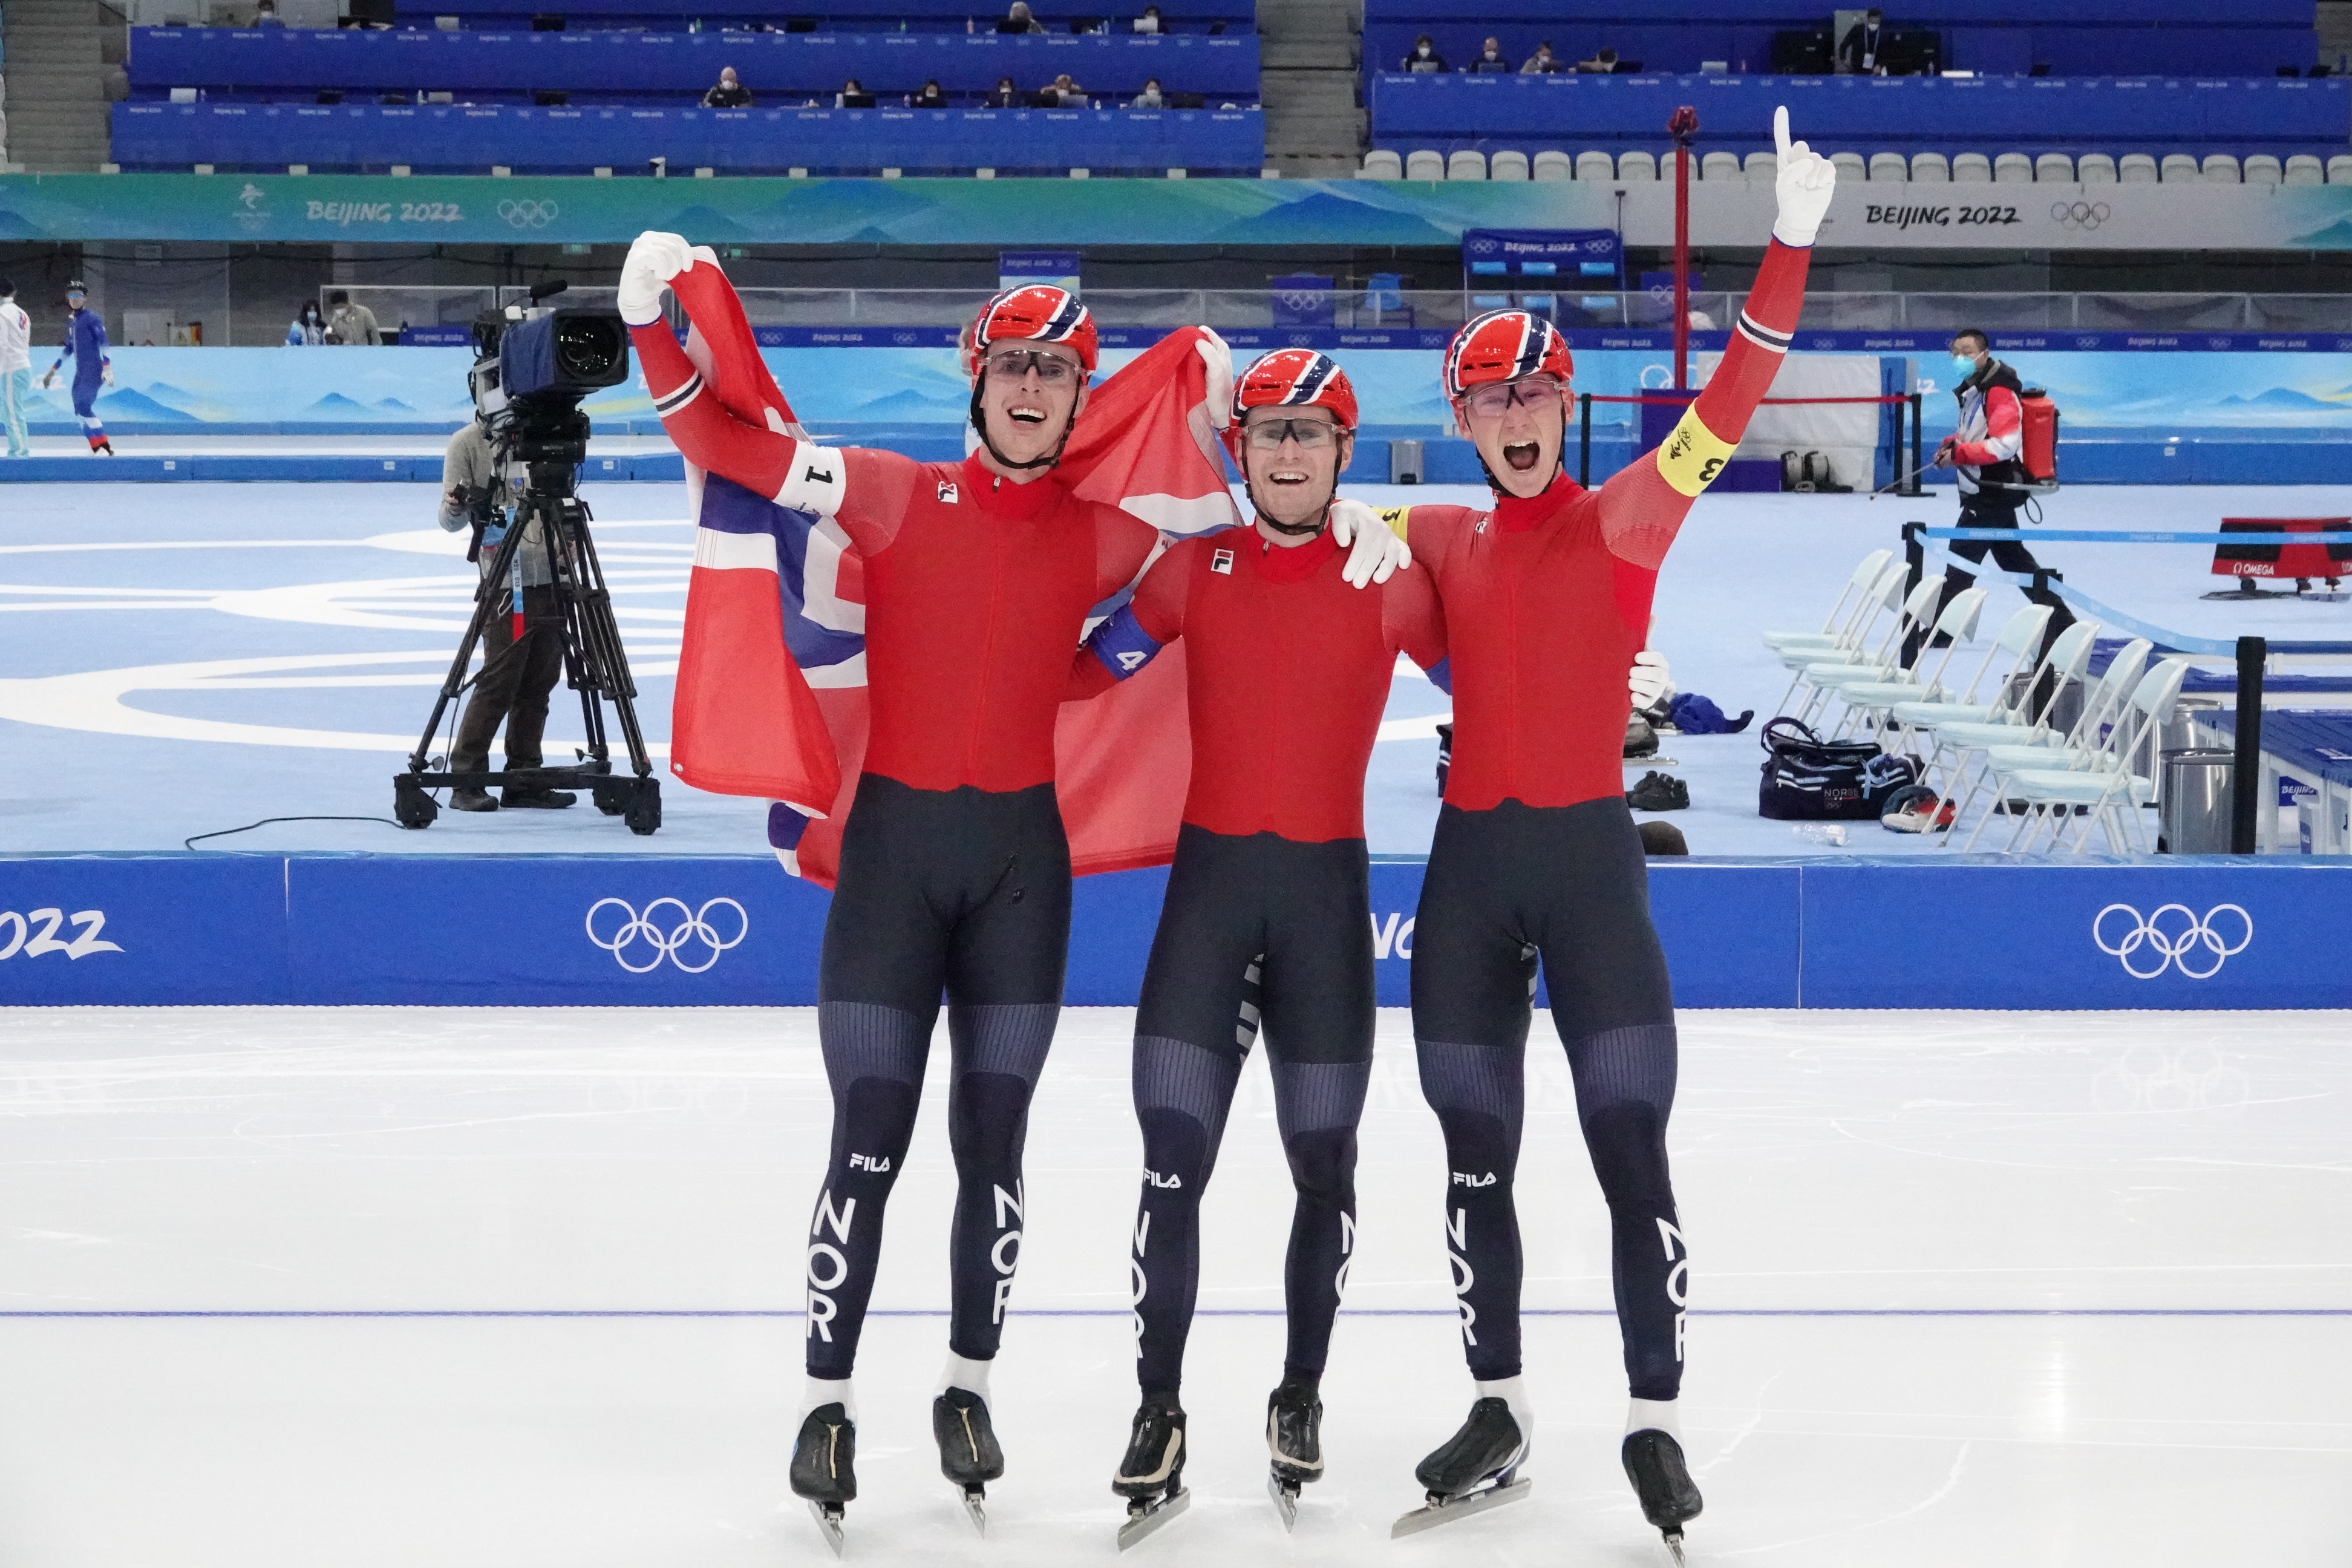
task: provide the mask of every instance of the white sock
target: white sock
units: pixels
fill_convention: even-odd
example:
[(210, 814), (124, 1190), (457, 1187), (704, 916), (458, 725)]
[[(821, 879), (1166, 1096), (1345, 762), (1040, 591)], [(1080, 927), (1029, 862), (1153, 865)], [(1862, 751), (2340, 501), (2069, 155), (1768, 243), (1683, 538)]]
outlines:
[(1659, 1430), (1681, 1441), (1678, 1416), (1678, 1400), (1654, 1401), (1634, 1398), (1631, 1400), (1625, 1430), (1628, 1436), (1642, 1430)]
[(1475, 1381), (1475, 1385), (1479, 1398), (1493, 1397), (1504, 1400), (1519, 1428), (1526, 1449), (1531, 1450), (1535, 1424), (1531, 1403), (1526, 1389), (1523, 1375), (1507, 1379), (1492, 1381)]
[(839, 1403), (844, 1406), (852, 1423), (856, 1422), (857, 1411), (852, 1379), (826, 1379), (812, 1375), (806, 1378), (803, 1395), (799, 1414), (803, 1418), (812, 1411), (828, 1404)]
[(992, 1362), (965, 1358), (950, 1352), (934, 1394), (942, 1394), (951, 1387), (964, 1390), (979, 1396), (984, 1405), (989, 1403), (989, 1378)]

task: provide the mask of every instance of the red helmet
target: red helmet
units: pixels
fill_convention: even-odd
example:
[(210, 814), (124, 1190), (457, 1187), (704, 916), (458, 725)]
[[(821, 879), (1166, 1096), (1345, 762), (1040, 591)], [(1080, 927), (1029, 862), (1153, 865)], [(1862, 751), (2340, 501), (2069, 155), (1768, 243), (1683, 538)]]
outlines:
[(1353, 387), (1343, 371), (1328, 354), (1308, 349), (1287, 348), (1265, 354), (1247, 367), (1234, 381), (1231, 419), (1223, 437), (1237, 463), (1240, 459), (1240, 445), (1246, 414), (1253, 408), (1271, 406), (1322, 406), (1330, 409), (1339, 428), (1352, 431), (1358, 423), (1359, 406)]
[(1073, 293), (1055, 285), (1034, 284), (1001, 291), (980, 310), (969, 333), (974, 366), (994, 342), (1020, 340), (1062, 343), (1076, 350), (1083, 371), (1091, 375), (1097, 364), (1097, 333), (1090, 313)]
[(1456, 401), (1480, 384), (1514, 380), (1537, 374), (1550, 374), (1565, 384), (1573, 380), (1572, 356), (1562, 334), (1548, 321), (1523, 310), (1501, 310), (1485, 313), (1465, 323), (1448, 346), (1443, 367), (1444, 390), (1449, 401)]

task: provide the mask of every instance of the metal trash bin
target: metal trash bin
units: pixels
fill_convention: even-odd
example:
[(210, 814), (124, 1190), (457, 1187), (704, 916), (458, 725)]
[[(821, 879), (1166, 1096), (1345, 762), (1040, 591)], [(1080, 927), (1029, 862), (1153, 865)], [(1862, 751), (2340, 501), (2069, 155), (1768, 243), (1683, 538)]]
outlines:
[(1424, 469), (1424, 442), (1419, 439), (1392, 439), (1389, 444), (1390, 468), (1390, 482), (1393, 484), (1419, 484), (1423, 482)]
[(2180, 855), (2223, 855), (2231, 852), (2235, 756), (2232, 752), (2215, 749), (2187, 749), (2164, 752), (2161, 761), (2158, 852)]
[(2202, 742), (2198, 732), (2200, 719), (2209, 718), (2222, 709), (2221, 698), (2214, 696), (2184, 695), (2178, 699), (2174, 717), (2164, 725), (2152, 728), (2130, 763), (2131, 771), (2151, 779), (2158, 790), (2159, 802), (2165, 786), (2161, 759), (2175, 752), (2197, 749), (2210, 742)]

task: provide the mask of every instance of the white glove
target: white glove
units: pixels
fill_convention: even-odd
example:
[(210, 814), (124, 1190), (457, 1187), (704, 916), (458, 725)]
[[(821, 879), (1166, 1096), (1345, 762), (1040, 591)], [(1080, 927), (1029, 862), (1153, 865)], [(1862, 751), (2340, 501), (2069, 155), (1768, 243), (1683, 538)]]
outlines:
[(1656, 707), (1661, 701), (1670, 699), (1675, 690), (1665, 658), (1655, 651), (1645, 649), (1636, 654), (1634, 663), (1629, 674), (1629, 687), (1636, 711), (1643, 711)]
[(1206, 405), (1213, 425), (1221, 431), (1230, 425), (1234, 385), (1234, 367), (1230, 347), (1212, 330), (1202, 326), (1195, 346), (1206, 367)]
[(115, 378), (110, 364), (102, 367), (101, 374), (101, 381), (103, 385), (110, 386), (115, 385)]
[(1774, 111), (1774, 134), (1779, 163), (1776, 179), (1777, 215), (1772, 237), (1793, 248), (1811, 246), (1834, 195), (1837, 173), (1828, 160), (1812, 152), (1804, 142), (1790, 142), (1788, 112), (1783, 105)]
[(1375, 510), (1363, 502), (1337, 498), (1330, 508), (1329, 526), (1336, 543), (1351, 551), (1342, 574), (1349, 585), (1360, 588), (1370, 584), (1384, 583), (1398, 570), (1411, 567), (1412, 560), (1404, 540), (1394, 533)]
[(616, 306), (625, 323), (634, 326), (650, 325), (662, 320), (662, 297), (672, 279), (699, 258), (681, 236), (659, 231), (646, 231), (634, 241), (626, 256), (617, 291)]

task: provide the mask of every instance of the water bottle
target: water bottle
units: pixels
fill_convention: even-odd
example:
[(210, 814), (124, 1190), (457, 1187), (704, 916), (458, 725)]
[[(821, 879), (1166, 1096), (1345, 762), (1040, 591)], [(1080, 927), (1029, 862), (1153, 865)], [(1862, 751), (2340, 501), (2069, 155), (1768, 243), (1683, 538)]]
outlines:
[(1843, 847), (1847, 841), (1846, 828), (1843, 823), (1805, 823), (1793, 826), (1791, 830), (1796, 838), (1834, 847)]

